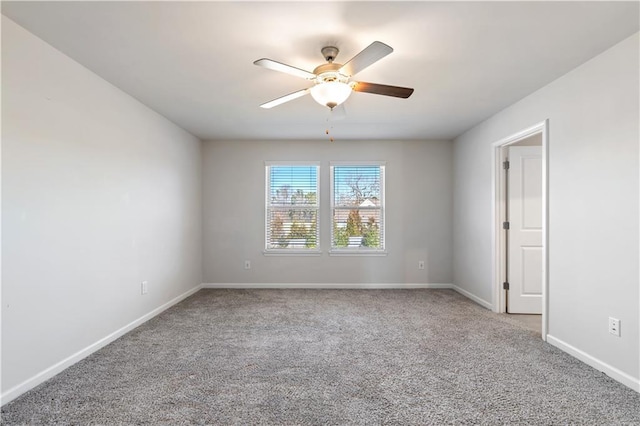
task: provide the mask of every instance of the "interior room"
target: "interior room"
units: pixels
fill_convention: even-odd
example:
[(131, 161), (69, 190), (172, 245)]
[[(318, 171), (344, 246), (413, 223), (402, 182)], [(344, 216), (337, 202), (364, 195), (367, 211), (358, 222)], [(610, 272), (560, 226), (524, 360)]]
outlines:
[(1, 399), (3, 424), (202, 424), (444, 424), (640, 423), (640, 2), (92, 2), (2, 1), (2, 163)]

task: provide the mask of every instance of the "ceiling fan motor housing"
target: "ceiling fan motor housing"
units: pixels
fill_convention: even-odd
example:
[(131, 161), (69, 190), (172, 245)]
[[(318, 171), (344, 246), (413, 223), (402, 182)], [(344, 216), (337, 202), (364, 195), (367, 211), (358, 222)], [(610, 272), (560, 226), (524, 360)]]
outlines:
[(336, 81), (345, 83), (348, 81), (349, 77), (343, 74), (338, 70), (344, 65), (337, 63), (328, 63), (319, 66), (315, 68), (313, 72), (316, 76), (315, 80), (317, 84), (322, 83)]

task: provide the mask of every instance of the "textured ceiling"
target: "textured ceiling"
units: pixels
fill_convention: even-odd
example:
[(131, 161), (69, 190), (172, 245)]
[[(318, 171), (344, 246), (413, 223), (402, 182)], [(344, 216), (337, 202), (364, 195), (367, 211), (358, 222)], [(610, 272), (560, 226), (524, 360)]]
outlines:
[(564, 74), (639, 30), (639, 2), (42, 2), (2, 2), (2, 13), (143, 103), (202, 139), (323, 139), (329, 113), (308, 95), (267, 111), (258, 107), (261, 103), (311, 85), (303, 79), (254, 66), (252, 61), (265, 57), (309, 70), (322, 63), (321, 46), (336, 45), (341, 50), (336, 62), (343, 63), (376, 39), (394, 47), (394, 52), (357, 75), (357, 80), (416, 88), (412, 97), (406, 100), (355, 92), (346, 102), (347, 118), (332, 123), (334, 136), (344, 139), (450, 139)]

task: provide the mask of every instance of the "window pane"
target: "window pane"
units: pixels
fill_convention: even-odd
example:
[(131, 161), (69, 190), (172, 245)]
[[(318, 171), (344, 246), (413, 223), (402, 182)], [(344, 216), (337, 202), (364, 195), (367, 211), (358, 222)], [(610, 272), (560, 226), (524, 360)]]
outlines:
[(377, 209), (371, 210), (354, 209), (350, 210), (346, 209), (334, 209), (334, 237), (333, 246), (339, 248), (370, 248), (379, 249), (383, 248), (381, 244), (381, 210)]
[(289, 210), (271, 210), (268, 220), (270, 225), (270, 245), (266, 248), (277, 249), (294, 249), (317, 248), (317, 209), (302, 210), (296, 209)]
[(336, 166), (334, 169), (334, 206), (367, 206), (372, 207), (380, 205), (380, 166)]
[(314, 165), (308, 166), (284, 166), (267, 166), (268, 179), (267, 184), (266, 241), (266, 249), (296, 249), (300, 250), (309, 249), (314, 249), (318, 247), (318, 167)]
[(384, 249), (384, 210), (382, 193), (384, 173), (384, 166), (376, 165), (359, 166), (332, 166), (333, 180), (333, 211), (332, 248), (363, 249)]
[(272, 205), (317, 205), (317, 166), (270, 166), (270, 201)]

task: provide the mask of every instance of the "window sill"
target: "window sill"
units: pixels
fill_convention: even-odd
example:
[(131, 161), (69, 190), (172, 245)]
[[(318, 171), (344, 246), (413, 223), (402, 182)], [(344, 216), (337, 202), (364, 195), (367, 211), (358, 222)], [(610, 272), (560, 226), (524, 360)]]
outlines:
[(371, 250), (346, 249), (338, 250), (340, 249), (329, 250), (329, 256), (365, 256), (382, 257), (387, 256), (387, 251)]
[(301, 257), (308, 256), (321, 256), (322, 252), (319, 250), (267, 250), (263, 251), (263, 256), (303, 256)]

